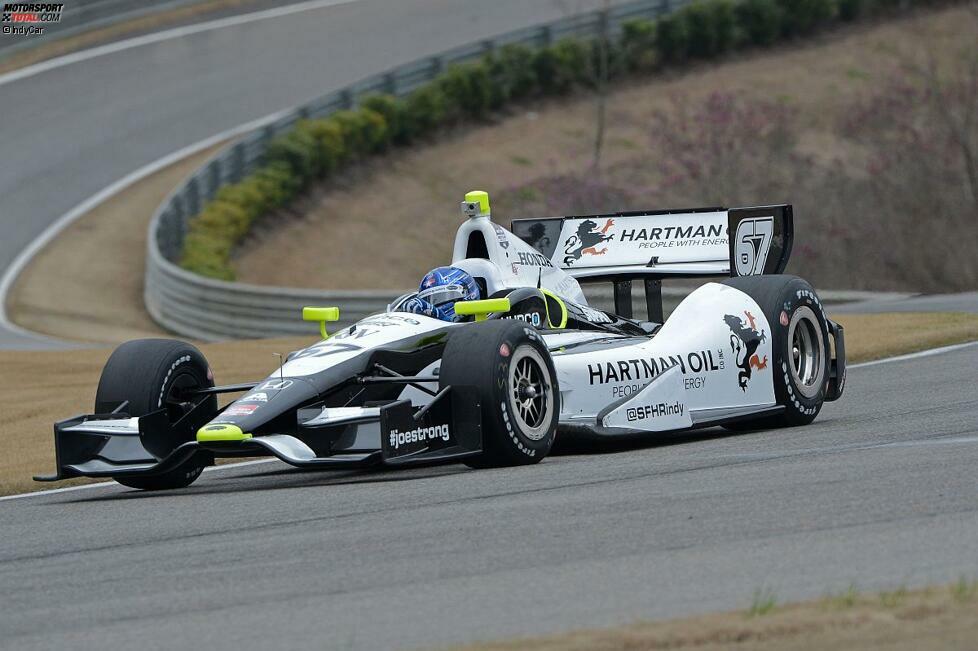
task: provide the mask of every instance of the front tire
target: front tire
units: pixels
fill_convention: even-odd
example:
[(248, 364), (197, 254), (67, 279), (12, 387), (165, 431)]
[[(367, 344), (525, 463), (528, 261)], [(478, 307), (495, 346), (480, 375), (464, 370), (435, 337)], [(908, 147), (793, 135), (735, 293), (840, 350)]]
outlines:
[(734, 277), (723, 282), (751, 296), (761, 307), (770, 325), (772, 337), (774, 391), (777, 402), (785, 410), (776, 416), (745, 421), (728, 425), (728, 429), (739, 431), (758, 428), (799, 426), (812, 423), (824, 403), (830, 372), (830, 353), (827, 324), (824, 311), (816, 293), (809, 283), (798, 277), (787, 275)]
[[(111, 412), (127, 402), (122, 411), (133, 417), (141, 417), (164, 408), (172, 425), (197, 404), (204, 401), (216, 414), (218, 405), (216, 396), (208, 396), (196, 402), (187, 402), (179, 396), (184, 391), (214, 386), (213, 377), (206, 360), (200, 351), (192, 345), (174, 340), (146, 339), (127, 342), (114, 351), (103, 369), (96, 396), (95, 413)], [(122, 476), (112, 477), (120, 484), (141, 490), (166, 490), (186, 487), (195, 481), (209, 462), (200, 455), (196, 455), (184, 464), (164, 474), (149, 476)], [(165, 456), (171, 449), (148, 450), (158, 457)]]
[(538, 463), (550, 452), (554, 441), (560, 408), (560, 396), (556, 373), (551, 357), (541, 336), (532, 328), (517, 321), (494, 320), (462, 326), (453, 331), (445, 348), (439, 373), (440, 386), (461, 385), (474, 386), (479, 394), (482, 410), (483, 451), (481, 455), (465, 460), (466, 465), (476, 468), (522, 465)]

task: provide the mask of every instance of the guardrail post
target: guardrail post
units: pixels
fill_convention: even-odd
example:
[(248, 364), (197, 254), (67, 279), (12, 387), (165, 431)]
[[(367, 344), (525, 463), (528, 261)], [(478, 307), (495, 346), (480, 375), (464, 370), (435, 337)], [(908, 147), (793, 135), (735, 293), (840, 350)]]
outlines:
[(221, 185), (221, 158), (215, 158), (208, 166), (208, 181), (205, 195), (208, 200), (212, 199), (217, 193)]
[(487, 39), (482, 42), (482, 47), (484, 55), (488, 55), (494, 52), (496, 48), (495, 41), (491, 39)]
[(392, 72), (384, 73), (383, 80), (383, 84), (384, 92), (390, 95), (397, 96), (397, 80), (396, 75)]
[(658, 7), (657, 12), (657, 16), (661, 16), (666, 14), (671, 11), (671, 4), (670, 0), (661, 0)]
[(232, 147), (230, 160), (231, 164), (230, 171), (230, 178), (232, 182), (237, 183), (244, 177), (245, 157), (245, 143), (239, 142)]
[(444, 69), (444, 63), (442, 58), (438, 56), (435, 56), (430, 58), (430, 75), (432, 78), (436, 76), (441, 73)]
[(546, 47), (551, 45), (553, 39), (552, 34), (552, 30), (550, 25), (545, 25), (540, 28), (539, 40), (542, 47)]
[(354, 100), (353, 93), (349, 89), (345, 89), (340, 92), (340, 100), (341, 106), (345, 109), (349, 110), (354, 108)]
[(189, 216), (196, 216), (200, 211), (200, 196), (199, 181), (195, 174), (187, 183), (185, 191), (186, 210)]

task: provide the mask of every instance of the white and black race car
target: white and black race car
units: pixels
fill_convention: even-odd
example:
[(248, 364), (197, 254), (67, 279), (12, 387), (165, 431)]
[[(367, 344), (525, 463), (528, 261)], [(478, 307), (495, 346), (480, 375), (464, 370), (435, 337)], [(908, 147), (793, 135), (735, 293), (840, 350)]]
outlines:
[[(215, 457), (274, 456), (297, 467), (317, 468), (428, 463), (457, 459), (473, 467), (537, 463), (549, 453), (556, 436), (655, 437), (711, 426), (745, 429), (804, 425), (814, 420), (824, 402), (840, 398), (846, 380), (843, 329), (826, 317), (816, 292), (803, 279), (783, 274), (794, 239), (791, 206), (625, 213), (514, 221), (511, 231), (491, 222), (487, 194), (473, 191), (462, 204), (465, 220), (456, 234), (452, 264), (475, 278), (485, 299), (454, 304), (466, 321), (453, 323), (391, 308), (326, 336), (326, 322), (339, 320), (339, 308), (305, 308), (304, 319), (321, 322), (322, 340), (289, 356), (268, 378), (246, 384), (215, 386), (209, 364), (193, 345), (171, 340), (138, 340), (121, 345), (108, 359), (98, 387), (94, 413), (55, 424), (57, 475), (37, 479), (51, 481), (80, 476), (108, 477), (141, 490), (187, 487)], [(661, 280), (676, 278), (723, 278), (696, 288), (664, 321), (662, 317)], [(578, 280), (614, 283), (616, 313), (589, 307)], [(644, 280), (648, 320), (632, 318), (632, 281)], [(219, 409), (217, 394), (235, 392), (243, 396)]]

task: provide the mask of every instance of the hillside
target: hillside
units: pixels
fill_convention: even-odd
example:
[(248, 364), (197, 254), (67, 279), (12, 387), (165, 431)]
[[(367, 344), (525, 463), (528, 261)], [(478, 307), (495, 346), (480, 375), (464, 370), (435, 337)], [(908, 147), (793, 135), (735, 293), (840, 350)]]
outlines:
[[(458, 129), (424, 146), (394, 152), (317, 188), (291, 211), (268, 217), (239, 251), (235, 262), (239, 280), (261, 284), (339, 288), (407, 288), (431, 267), (449, 260), (461, 194), (474, 187), (490, 191), (497, 222), (523, 216), (701, 205), (741, 205), (788, 202), (795, 204), (799, 242), (789, 271), (810, 277), (817, 286), (934, 291), (978, 286), (978, 220), (972, 191), (958, 178), (958, 151), (939, 128), (942, 111), (977, 111), (974, 87), (958, 86), (976, 57), (978, 17), (973, 6), (920, 14), (883, 23), (859, 25), (772, 50), (750, 53), (724, 63), (694, 65), (681, 72), (614, 85), (607, 100), (607, 124), (599, 164), (595, 167), (596, 95), (590, 92), (522, 108), (486, 124)], [(973, 119), (966, 140), (978, 132)]]

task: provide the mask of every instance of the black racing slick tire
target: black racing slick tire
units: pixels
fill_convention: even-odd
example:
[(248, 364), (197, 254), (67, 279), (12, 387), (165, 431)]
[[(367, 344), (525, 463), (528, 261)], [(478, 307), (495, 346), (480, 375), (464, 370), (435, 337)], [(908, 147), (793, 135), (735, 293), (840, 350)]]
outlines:
[(465, 459), (466, 465), (477, 468), (538, 464), (550, 451), (554, 441), (560, 410), (560, 395), (556, 372), (549, 352), (542, 338), (533, 328), (515, 320), (492, 320), (458, 327), (452, 331), (443, 355), (439, 373), (440, 387), (466, 385), (475, 387), (481, 401), (483, 452), (478, 456)]
[(728, 428), (737, 431), (760, 428), (801, 426), (811, 423), (819, 412), (825, 399), (830, 373), (830, 348), (826, 316), (816, 293), (809, 283), (799, 277), (788, 275), (761, 275), (726, 279), (724, 284), (734, 287), (751, 296), (762, 309), (770, 325), (773, 356), (772, 365), (775, 397), (778, 404), (784, 407), (784, 411), (774, 416), (730, 424)]
[[(214, 386), (213, 377), (206, 360), (200, 351), (192, 345), (180, 341), (157, 339), (133, 340), (121, 345), (112, 354), (103, 369), (96, 396), (95, 413), (107, 413), (115, 410), (125, 403), (121, 410), (133, 417), (141, 417), (165, 408), (170, 423), (175, 422), (195, 405), (179, 397), (183, 391)], [(198, 478), (208, 462), (205, 456), (197, 455), (180, 466), (164, 474), (148, 476), (120, 476), (113, 479), (126, 486), (144, 490), (166, 490), (186, 487)], [(216, 414), (218, 407), (217, 396), (209, 396), (202, 399)]]

